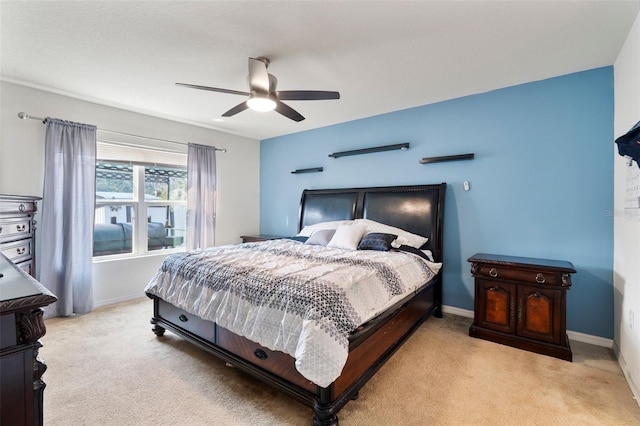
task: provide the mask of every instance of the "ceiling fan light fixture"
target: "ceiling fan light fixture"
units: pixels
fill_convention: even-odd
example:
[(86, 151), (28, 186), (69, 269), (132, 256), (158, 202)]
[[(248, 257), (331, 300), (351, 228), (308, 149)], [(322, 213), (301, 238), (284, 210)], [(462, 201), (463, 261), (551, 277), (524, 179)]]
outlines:
[(276, 107), (276, 103), (274, 99), (269, 95), (251, 94), (250, 98), (246, 101), (249, 108), (253, 110), (262, 112), (273, 111)]

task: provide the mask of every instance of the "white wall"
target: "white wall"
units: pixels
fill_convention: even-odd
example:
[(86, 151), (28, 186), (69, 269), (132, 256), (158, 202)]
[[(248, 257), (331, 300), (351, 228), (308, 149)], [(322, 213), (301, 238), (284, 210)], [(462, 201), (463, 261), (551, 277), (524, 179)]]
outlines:
[[(623, 157), (616, 155), (614, 166), (614, 313), (615, 320), (614, 345), (621, 366), (638, 402), (640, 396), (640, 221), (631, 221), (624, 218), (625, 178), (627, 171), (627, 163)], [(615, 91), (615, 137), (625, 134), (640, 118), (640, 14), (639, 14), (614, 65)], [(634, 313), (634, 319), (631, 325), (630, 311)]]
[[(99, 128), (168, 140), (199, 143), (228, 149), (226, 153), (218, 152), (217, 159), (218, 192), (217, 197), (216, 245), (240, 242), (240, 235), (257, 233), (259, 229), (259, 182), (260, 152), (259, 141), (102, 105), (2, 81), (0, 85), (0, 193), (42, 196), (43, 191), (44, 145), (45, 126), (37, 120), (19, 120), (16, 113), (24, 112), (37, 117), (52, 117), (95, 125)], [(145, 286), (163, 259), (165, 255), (150, 255), (141, 258), (115, 261), (99, 261), (94, 264), (94, 301), (96, 305), (111, 303), (141, 295)], [(155, 143), (136, 139), (136, 143), (151, 145)], [(122, 137), (107, 135), (112, 139)]]

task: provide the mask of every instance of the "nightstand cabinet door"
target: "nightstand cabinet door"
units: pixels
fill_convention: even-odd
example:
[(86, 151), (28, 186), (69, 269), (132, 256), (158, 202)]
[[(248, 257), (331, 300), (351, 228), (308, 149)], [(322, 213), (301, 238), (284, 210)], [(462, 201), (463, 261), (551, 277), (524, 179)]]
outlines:
[(518, 329), (517, 334), (524, 337), (556, 344), (561, 344), (561, 317), (564, 310), (562, 306), (562, 291), (558, 289), (551, 290), (538, 287), (526, 286), (520, 286), (518, 290), (519, 308)]
[(487, 280), (479, 279), (476, 286), (476, 300), (478, 300), (476, 314), (476, 323), (485, 328), (508, 333), (515, 333), (516, 329), (516, 286), (513, 284)]

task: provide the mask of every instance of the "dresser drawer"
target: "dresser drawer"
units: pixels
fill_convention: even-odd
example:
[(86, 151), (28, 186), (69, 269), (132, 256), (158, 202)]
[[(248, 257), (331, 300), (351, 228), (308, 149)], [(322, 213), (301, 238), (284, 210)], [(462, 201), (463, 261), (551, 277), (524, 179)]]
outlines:
[(13, 214), (26, 214), (33, 213), (37, 210), (35, 200), (39, 200), (40, 198), (36, 198), (27, 200), (23, 199), (15, 199), (20, 197), (9, 196), (11, 198), (5, 197), (2, 198), (2, 202), (0, 204), (0, 212), (3, 216)]
[(17, 263), (22, 259), (28, 259), (32, 257), (32, 239), (27, 239), (23, 240), (1, 244), (0, 245), (0, 252), (15, 263)]
[(215, 342), (215, 323), (202, 319), (195, 315), (180, 309), (160, 299), (158, 301), (158, 316), (179, 327), (187, 331), (197, 335), (213, 343)]
[(317, 388), (312, 382), (302, 376), (295, 368), (295, 362), (294, 358), (287, 354), (277, 351), (273, 351), (241, 336), (237, 335), (222, 327), (217, 327), (217, 334), (218, 339), (217, 343), (219, 347), (223, 348), (261, 368), (285, 379), (303, 388), (314, 392)]
[(32, 236), (32, 219), (28, 217), (23, 217), (19, 218), (5, 218), (0, 221), (0, 242), (12, 241), (18, 239), (27, 238)]
[(17, 262), (16, 265), (17, 266), (23, 270), (29, 275), (30, 275), (35, 278), (35, 271), (34, 266), (33, 259), (28, 259), (28, 260)]
[(555, 285), (562, 285), (561, 273), (532, 269), (516, 269), (512, 267), (496, 265), (474, 265), (473, 272), (476, 276), (494, 279), (499, 279), (536, 284)]

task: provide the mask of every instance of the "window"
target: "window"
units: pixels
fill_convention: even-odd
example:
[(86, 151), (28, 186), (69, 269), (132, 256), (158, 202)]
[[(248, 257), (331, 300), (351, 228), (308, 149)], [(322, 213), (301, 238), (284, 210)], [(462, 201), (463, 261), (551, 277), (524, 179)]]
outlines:
[(139, 148), (98, 142), (96, 173), (96, 196), (93, 256), (133, 254), (142, 254), (154, 251), (184, 248), (186, 232), (186, 215), (187, 183), (186, 154), (182, 153), (157, 151), (149, 148)]

